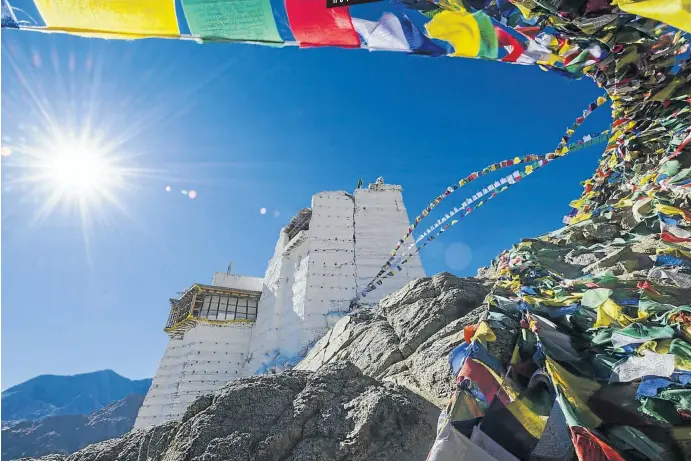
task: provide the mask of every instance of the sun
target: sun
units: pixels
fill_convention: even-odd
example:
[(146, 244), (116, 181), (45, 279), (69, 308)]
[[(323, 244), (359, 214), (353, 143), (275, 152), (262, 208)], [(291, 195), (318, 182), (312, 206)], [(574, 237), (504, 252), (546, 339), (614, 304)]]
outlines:
[(105, 215), (114, 206), (122, 211), (126, 211), (122, 200), (123, 194), (133, 187), (132, 179), (138, 174), (140, 170), (124, 166), (122, 155), (88, 131), (75, 135), (59, 131), (36, 137), (37, 143), (29, 148), (25, 148), (26, 160), (24, 165), (27, 171), (23, 176), (22, 181), (31, 185), (31, 189), (38, 195), (40, 205), (33, 222), (38, 222), (48, 217), (59, 206), (66, 211), (76, 211), (85, 225), (95, 217)]
[(118, 168), (99, 147), (79, 140), (68, 140), (67, 142), (63, 141), (46, 159), (45, 173), (51, 183), (53, 192), (65, 198), (77, 199), (81, 202), (88, 201), (93, 201), (101, 198), (102, 193), (113, 189), (118, 181)]

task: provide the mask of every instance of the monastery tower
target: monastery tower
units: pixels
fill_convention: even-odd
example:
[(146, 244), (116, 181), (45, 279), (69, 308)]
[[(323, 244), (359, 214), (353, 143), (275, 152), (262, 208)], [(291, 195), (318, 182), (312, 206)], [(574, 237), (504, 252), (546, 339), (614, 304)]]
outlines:
[[(165, 331), (171, 338), (137, 418), (135, 428), (181, 419), (188, 405), (201, 395), (215, 391), (228, 381), (255, 374), (276, 372), (295, 365), (307, 351), (347, 310), (352, 299), (379, 271), (396, 243), (408, 229), (409, 219), (402, 200), (401, 187), (378, 182), (351, 194), (344, 192), (322, 192), (313, 196), (311, 207), (301, 210), (282, 230), (263, 279), (226, 273), (215, 273), (212, 285), (196, 284), (171, 301), (171, 309)], [(409, 280), (425, 276), (419, 256), (414, 255), (404, 267), (402, 272), (388, 279), (365, 299), (370, 304), (405, 285)]]

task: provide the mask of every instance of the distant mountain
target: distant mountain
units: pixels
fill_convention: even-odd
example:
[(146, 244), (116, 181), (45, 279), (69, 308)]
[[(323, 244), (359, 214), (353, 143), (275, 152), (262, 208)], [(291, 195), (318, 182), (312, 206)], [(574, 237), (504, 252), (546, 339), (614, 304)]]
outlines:
[(121, 436), (132, 429), (139, 409), (143, 402), (144, 394), (131, 394), (123, 399), (109, 405), (89, 415), (76, 415), (50, 416), (37, 421), (20, 422), (2, 430), (1, 439), (2, 461), (7, 461), (25, 457), (36, 457), (48, 454), (70, 454), (90, 444)]
[(32, 421), (51, 416), (74, 415), (87, 415), (103, 408), (112, 403), (122, 399), (131, 394), (146, 394), (151, 383), (152, 379), (131, 380), (122, 376), (111, 370), (104, 370), (95, 372), (68, 376), (42, 375), (12, 387), (2, 392), (1, 401), (2, 422), (4, 427), (23, 421)]

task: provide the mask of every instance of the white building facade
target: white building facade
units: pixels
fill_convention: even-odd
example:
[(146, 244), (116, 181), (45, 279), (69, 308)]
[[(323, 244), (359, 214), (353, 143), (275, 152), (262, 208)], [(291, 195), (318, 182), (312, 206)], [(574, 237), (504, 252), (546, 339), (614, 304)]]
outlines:
[[(311, 208), (301, 210), (282, 231), (263, 279), (217, 272), (211, 285), (196, 284), (171, 302), (171, 312), (165, 330), (171, 338), (134, 425), (138, 428), (182, 418), (188, 405), (201, 395), (215, 391), (227, 382), (245, 376), (279, 371), (294, 366), (314, 343), (348, 310), (351, 300), (379, 271), (396, 243), (408, 229), (409, 219), (403, 201), (400, 186), (383, 184), (379, 181), (351, 194), (344, 192), (322, 192), (313, 196)], [(389, 278), (365, 299), (371, 303), (400, 288), (411, 280), (425, 275), (420, 259), (415, 254), (396, 276)]]

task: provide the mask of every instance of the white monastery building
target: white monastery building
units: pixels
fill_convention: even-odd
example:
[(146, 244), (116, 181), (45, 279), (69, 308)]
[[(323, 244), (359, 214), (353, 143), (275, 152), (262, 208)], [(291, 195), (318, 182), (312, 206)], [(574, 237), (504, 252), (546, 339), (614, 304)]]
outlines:
[[(381, 178), (376, 182), (351, 194), (344, 192), (320, 192), (312, 197), (311, 208), (302, 209), (281, 232), (263, 278), (238, 275), (227, 272), (215, 273), (211, 285), (195, 284), (176, 299), (171, 299), (171, 309), (165, 329), (170, 338), (167, 348), (135, 422), (135, 429), (181, 418), (189, 404), (201, 395), (213, 392), (229, 381), (246, 376), (280, 371), (297, 363), (314, 343), (348, 310), (351, 300), (377, 275), (396, 243), (408, 229), (409, 219), (402, 199), (401, 186), (384, 184)], [(364, 299), (370, 304), (401, 287), (411, 280), (425, 275), (418, 254), (411, 257), (401, 273), (387, 279)]]

